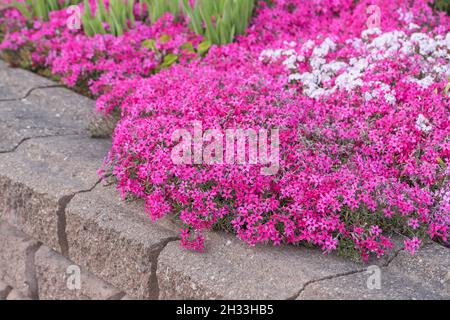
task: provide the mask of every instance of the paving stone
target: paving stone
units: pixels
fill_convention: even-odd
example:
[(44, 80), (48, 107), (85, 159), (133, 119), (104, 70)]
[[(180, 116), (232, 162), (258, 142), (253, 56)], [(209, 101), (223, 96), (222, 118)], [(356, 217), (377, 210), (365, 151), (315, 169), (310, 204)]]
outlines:
[(68, 136), (66, 137), (38, 138), (25, 141), (14, 153), (0, 154), (0, 217), (29, 235), (56, 250), (61, 251), (67, 250), (64, 235), (65, 220), (64, 215), (64, 209), (68, 201), (78, 192), (93, 188), (99, 179), (96, 171), (101, 165), (103, 158), (110, 146), (110, 140), (96, 140), (78, 136)]
[(18, 99), (22, 98), (32, 89), (38, 87), (55, 85), (55, 83), (49, 80), (39, 76), (31, 72), (22, 69), (16, 68), (10, 68), (5, 62), (0, 60), (0, 100), (11, 99)]
[(158, 259), (157, 274), (160, 292), (160, 299), (287, 299), (297, 295), (303, 285), (312, 280), (336, 274), (349, 272), (361, 268), (360, 264), (350, 262), (333, 255), (325, 255), (316, 250), (310, 250), (300, 247), (274, 247), (264, 246), (250, 247), (232, 236), (211, 232), (208, 236), (206, 252), (200, 253), (191, 252), (181, 248), (179, 242), (169, 243), (161, 253)]
[(380, 269), (380, 288), (369, 287), (367, 283), (370, 277), (374, 277), (374, 270), (321, 281), (309, 284), (300, 295), (298, 299), (421, 299), (450, 299), (450, 277), (448, 276), (450, 271), (450, 250), (435, 243), (426, 245), (422, 248), (413, 256), (403, 250), (393, 259), (389, 266)]
[(121, 201), (119, 194), (115, 191), (115, 187), (104, 187), (100, 185), (90, 192), (76, 195), (67, 207), (67, 224), (66, 228), (69, 251), (69, 259), (85, 267), (97, 276), (108, 280), (112, 285), (123, 290), (130, 296), (141, 299), (157, 298), (156, 280), (152, 274), (152, 269), (158, 253), (169, 239), (177, 239), (177, 234), (164, 228), (153, 222), (146, 216), (142, 206), (137, 203), (128, 203)]
[(0, 300), (5, 300), (8, 295), (12, 289), (12, 287), (4, 282), (2, 281), (0, 281)]
[(15, 289), (13, 289), (9, 294), (6, 299), (7, 300), (32, 300), (32, 299), (22, 294), (22, 293)]
[(87, 98), (81, 96), (63, 88), (47, 88), (33, 91), (28, 98), (16, 101), (0, 101), (0, 134), (3, 138), (0, 142), (0, 152), (6, 152), (14, 150), (23, 140), (35, 137), (76, 134), (84, 133), (87, 121), (88, 122), (94, 109), (94, 102)]
[(422, 247), (415, 255), (411, 255), (407, 252), (403, 251), (399, 253), (397, 257), (392, 262), (389, 267), (394, 271), (405, 274), (409, 278), (416, 282), (422, 283), (424, 287), (426, 287), (435, 292), (447, 295), (450, 299), (450, 249), (436, 243), (429, 243)]
[[(122, 294), (117, 289), (78, 266), (58, 253), (43, 245), (37, 252), (35, 260), (37, 279), (38, 279), (39, 295), (40, 300), (102, 300), (113, 299)], [(79, 274), (79, 283), (76, 278)]]
[(34, 272), (34, 255), (40, 244), (15, 228), (3, 222), (0, 222), (0, 278), (7, 283), (23, 294), (30, 297), (37, 297), (37, 284)]
[(393, 272), (390, 270), (381, 269), (381, 285), (379, 289), (367, 285), (369, 278), (373, 273), (363, 272), (351, 275), (325, 280), (310, 284), (305, 289), (298, 297), (299, 300), (317, 300), (315, 299), (326, 300), (330, 299), (337, 300), (400, 300), (449, 299), (450, 297), (429, 289), (422, 283), (415, 282), (406, 277), (403, 273)]

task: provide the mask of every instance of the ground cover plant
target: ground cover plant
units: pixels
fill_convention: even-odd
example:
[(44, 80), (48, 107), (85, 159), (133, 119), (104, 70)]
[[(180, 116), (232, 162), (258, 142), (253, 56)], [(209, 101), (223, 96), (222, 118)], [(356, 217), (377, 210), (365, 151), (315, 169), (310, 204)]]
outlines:
[[(449, 165), (450, 161), (450, 18), (445, 14), (447, 1), (373, 0), (310, 1), (306, 0), (241, 1), (239, 13), (229, 14), (238, 6), (232, 1), (221, 1), (217, 7), (208, 7), (205, 1), (181, 1), (177, 4), (143, 1), (121, 3), (129, 11), (120, 11), (118, 1), (96, 11), (96, 0), (78, 6), (91, 8), (84, 20), (95, 21), (89, 31), (67, 29), (68, 11), (62, 10), (50, 11), (48, 19), (30, 21), (16, 10), (5, 11), (1, 22), (7, 34), (2, 44), (3, 56), (13, 64), (34, 69), (45, 69), (69, 86), (82, 88), (97, 99), (97, 110), (106, 114), (119, 111), (120, 119), (113, 136), (113, 146), (100, 173), (113, 175), (123, 196), (143, 198), (150, 218), (156, 219), (173, 213), (184, 225), (181, 231), (182, 244), (189, 249), (202, 250), (205, 244), (204, 231), (210, 229), (227, 230), (252, 246), (261, 243), (317, 246), (326, 253), (334, 251), (366, 260), (372, 255), (381, 256), (392, 247), (391, 234), (398, 233), (406, 236), (404, 247), (413, 254), (426, 238), (447, 244), (450, 221)], [(271, 174), (260, 174), (271, 162), (238, 164), (219, 161), (228, 152), (225, 133), (229, 130), (267, 130), (270, 134), (259, 141), (279, 139), (278, 169)], [(193, 162), (179, 164), (173, 161), (173, 150), (182, 143)], [(199, 141), (184, 140), (194, 135), (198, 124), (203, 129)], [(201, 146), (200, 158), (196, 158), (196, 144)], [(250, 140), (243, 152), (250, 155)], [(216, 163), (204, 162), (212, 157)]]
[[(197, 5), (192, 5), (185, 1), (173, 0), (169, 1), (151, 0), (130, 1), (116, 0), (111, 1), (99, 0), (86, 0), (79, 4), (81, 25), (79, 29), (70, 28), (68, 24), (77, 12), (73, 10), (68, 10), (66, 6), (82, 1), (58, 2), (58, 9), (52, 1), (45, 5), (40, 2), (21, 1), (17, 0), (13, 2), (19, 10), (10, 10), (5, 12), (0, 23), (7, 33), (7, 37), (1, 46), (3, 58), (13, 65), (33, 70), (61, 81), (66, 85), (94, 98), (101, 93), (111, 90), (113, 81), (126, 78), (147, 77), (175, 63), (186, 63), (205, 54), (213, 42), (225, 43), (232, 41), (234, 36), (243, 32), (250, 18), (253, 7), (254, 0), (244, 0), (245, 8), (238, 2), (225, 0), (217, 2), (217, 6), (206, 6), (210, 1), (199, 1)], [(186, 15), (194, 17), (190, 22), (180, 13), (185, 7)], [(220, 13), (230, 9), (234, 13), (224, 15)], [(33, 15), (45, 9), (45, 17), (39, 14)], [(241, 15), (241, 9), (245, 9), (245, 15)], [(214, 25), (210, 24), (217, 17)]]
[[(72, 13), (66, 10), (51, 11), (49, 21), (35, 21), (31, 24), (17, 11), (12, 10), (6, 12), (3, 21), (9, 31), (3, 45), (3, 57), (11, 64), (50, 74), (60, 80), (69, 87), (76, 87), (85, 94), (95, 97), (100, 93), (111, 90), (112, 83), (116, 80), (131, 77), (146, 77), (175, 62), (183, 63), (196, 56), (200, 38), (193, 33), (182, 23), (174, 20), (172, 16), (166, 15), (153, 24), (148, 24), (143, 21), (135, 20), (135, 26), (125, 33), (119, 36), (112, 34), (98, 34), (82, 29), (69, 29), (67, 23)], [(90, 8), (96, 6), (93, 1)]]

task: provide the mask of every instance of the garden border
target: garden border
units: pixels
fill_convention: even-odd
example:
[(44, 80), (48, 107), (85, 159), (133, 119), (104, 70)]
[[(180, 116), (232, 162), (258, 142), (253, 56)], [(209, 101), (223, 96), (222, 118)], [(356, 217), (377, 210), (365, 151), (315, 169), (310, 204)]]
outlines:
[[(230, 235), (212, 232), (207, 234), (207, 247), (203, 253), (187, 251), (179, 246), (178, 225), (168, 217), (155, 223), (147, 217), (141, 203), (120, 201), (119, 195), (113, 186), (104, 186), (99, 180), (96, 172), (111, 143), (108, 139), (92, 139), (87, 136), (85, 128), (93, 110), (94, 102), (46, 79), (24, 70), (8, 68), (5, 63), (0, 61), (0, 133), (3, 138), (0, 142), (0, 299), (170, 299), (414, 299), (450, 299), (450, 258), (449, 249), (435, 243), (429, 243), (413, 257), (397, 248), (389, 257), (366, 264), (351, 262), (334, 254), (326, 255), (317, 250), (291, 246), (287, 247), (248, 246)], [(69, 265), (81, 266), (81, 289), (70, 290), (66, 284), (70, 275), (66, 272)], [(368, 289), (367, 281), (370, 276), (367, 270), (370, 265), (377, 265), (381, 272), (381, 289)]]

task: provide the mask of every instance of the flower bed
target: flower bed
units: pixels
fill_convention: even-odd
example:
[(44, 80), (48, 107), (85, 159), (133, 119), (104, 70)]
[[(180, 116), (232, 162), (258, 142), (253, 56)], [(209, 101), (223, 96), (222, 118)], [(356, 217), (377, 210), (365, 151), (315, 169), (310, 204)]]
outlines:
[[(188, 48), (198, 48), (202, 39), (191, 32), (183, 21), (173, 20), (168, 14), (152, 26), (143, 23), (121, 36), (100, 35), (92, 38), (64, 29), (65, 12), (53, 12), (50, 21), (35, 25), (23, 33), (9, 33), (1, 47), (8, 53), (29, 50), (31, 66), (48, 68), (70, 86), (84, 86), (97, 98), (97, 109), (107, 113), (118, 108), (122, 117), (113, 135), (113, 146), (101, 172), (111, 170), (124, 197), (130, 195), (144, 199), (148, 214), (154, 220), (168, 214), (176, 214), (184, 225), (181, 234), (183, 246), (200, 251), (204, 246), (203, 231), (211, 228), (228, 230), (249, 244), (266, 243), (311, 244), (327, 252), (337, 250), (345, 255), (360, 256), (366, 261), (371, 254), (380, 256), (393, 246), (389, 237), (393, 231), (406, 235), (405, 248), (414, 253), (424, 238), (447, 242), (450, 223), (449, 165), (450, 161), (450, 104), (447, 93), (450, 74), (450, 19), (443, 13), (437, 13), (424, 1), (332, 1), (280, 0), (270, 4), (260, 3), (246, 35), (237, 37), (235, 43), (212, 47), (202, 60), (198, 51)], [(279, 130), (279, 156), (275, 173), (262, 175), (262, 170), (275, 162), (237, 164), (220, 161), (221, 147), (226, 144), (224, 132), (230, 130), (269, 130), (275, 139), (274, 129)], [(200, 125), (203, 130), (215, 130), (215, 135), (206, 134), (194, 143), (194, 163), (177, 164), (173, 159), (173, 151), (185, 137), (196, 136), (195, 129)], [(367, 8), (374, 3), (382, 10), (381, 23), (375, 28), (367, 29)], [(164, 57), (172, 53), (179, 57), (177, 63), (164, 67)], [(195, 161), (195, 143), (199, 143), (204, 155)], [(6, 21), (16, 18), (17, 13), (11, 10), (6, 17)], [(217, 163), (205, 163), (205, 158), (215, 158)], [(141, 45), (150, 39), (156, 40), (149, 46)], [(8, 25), (26, 23), (20, 19)], [(249, 144), (244, 151), (251, 153)]]
[[(103, 93), (111, 91), (115, 81), (130, 78), (148, 77), (167, 65), (167, 56), (177, 55), (177, 63), (185, 63), (199, 55), (195, 51), (200, 42), (200, 38), (188, 30), (184, 23), (176, 21), (168, 14), (161, 18), (157, 23), (150, 25), (138, 21), (133, 29), (121, 36), (105, 35), (87, 36), (80, 30), (72, 30), (67, 27), (67, 23), (70, 13), (65, 10), (51, 11), (49, 21), (37, 21), (30, 25), (16, 10), (6, 11), (3, 21), (9, 31), (0, 48), (4, 50), (4, 56), (12, 64), (49, 74), (68, 86), (77, 88), (86, 94), (95, 97)], [(189, 42), (194, 50), (190, 50), (182, 46)]]

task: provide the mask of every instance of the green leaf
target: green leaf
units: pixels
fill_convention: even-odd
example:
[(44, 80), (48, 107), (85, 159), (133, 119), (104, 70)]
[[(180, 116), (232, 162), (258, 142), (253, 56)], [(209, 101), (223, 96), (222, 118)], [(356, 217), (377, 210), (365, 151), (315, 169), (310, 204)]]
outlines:
[(183, 50), (185, 50), (189, 53), (194, 53), (196, 52), (194, 48), (192, 43), (191, 42), (187, 42), (185, 43), (181, 46), (182, 51)]
[(159, 44), (164, 44), (168, 42), (172, 39), (170, 35), (164, 34), (160, 37), (159, 42), (161, 43)]
[(167, 68), (169, 67), (178, 60), (178, 56), (172, 53), (169, 53), (164, 57), (163, 62), (161, 65), (162, 68)]
[(211, 41), (207, 40), (203, 40), (198, 46), (198, 51), (200, 55), (203, 55), (207, 53), (212, 45)]
[(16, 2), (18, 1), (14, 0), (13, 4), (15, 8), (19, 10), (22, 15), (28, 20), (32, 19), (32, 14), (27, 6), (22, 3)]
[(437, 160), (438, 164), (442, 167), (445, 168), (447, 167), (445, 162), (442, 158), (438, 157)]
[(147, 39), (142, 42), (142, 47), (153, 50), (154, 51), (158, 50), (156, 48), (156, 43), (154, 39)]
[(445, 95), (448, 95), (448, 93), (450, 89), (450, 80), (446, 86), (445, 85), (444, 91)]

